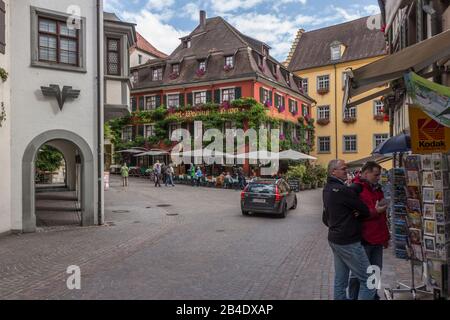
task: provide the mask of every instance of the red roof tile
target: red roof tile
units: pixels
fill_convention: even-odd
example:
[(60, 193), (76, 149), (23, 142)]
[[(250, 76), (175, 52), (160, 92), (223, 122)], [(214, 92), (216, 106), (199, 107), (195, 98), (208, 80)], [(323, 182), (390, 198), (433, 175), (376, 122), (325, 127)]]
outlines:
[(150, 54), (158, 58), (165, 58), (168, 56), (162, 52), (158, 50), (151, 44), (138, 32), (136, 32), (137, 36), (137, 42), (133, 45), (132, 49), (138, 49)]

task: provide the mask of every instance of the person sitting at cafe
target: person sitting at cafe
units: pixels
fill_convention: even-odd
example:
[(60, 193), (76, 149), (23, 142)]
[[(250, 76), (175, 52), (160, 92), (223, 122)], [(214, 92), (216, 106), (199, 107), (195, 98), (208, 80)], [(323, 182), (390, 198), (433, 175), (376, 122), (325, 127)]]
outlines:
[(231, 188), (233, 184), (233, 179), (229, 172), (227, 172), (225, 178), (224, 183), (225, 181), (224, 186), (226, 188)]
[(215, 185), (216, 187), (220, 187), (220, 188), (224, 186), (225, 178), (225, 174), (223, 171), (216, 179)]

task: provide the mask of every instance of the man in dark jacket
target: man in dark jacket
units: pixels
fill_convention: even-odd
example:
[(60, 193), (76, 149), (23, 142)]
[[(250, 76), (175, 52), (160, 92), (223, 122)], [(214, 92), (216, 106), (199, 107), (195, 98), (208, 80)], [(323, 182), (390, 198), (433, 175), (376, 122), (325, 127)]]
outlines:
[(370, 216), (368, 208), (359, 198), (357, 194), (350, 188), (346, 186), (344, 182), (347, 178), (347, 167), (344, 160), (332, 160), (328, 166), (328, 178), (327, 183), (323, 191), (323, 200), (324, 206), (323, 221), (329, 229), (328, 240), (334, 256), (335, 273), (334, 290), (334, 300), (347, 300), (346, 290), (349, 282), (350, 271), (354, 274), (359, 281), (360, 285), (359, 296), (359, 300), (371, 300), (375, 298), (376, 289), (368, 286), (368, 270), (370, 263), (361, 242), (361, 220)]
[[(362, 222), (362, 243), (366, 252), (371, 265), (375, 265), (382, 269), (383, 259), (383, 248), (387, 248), (390, 236), (388, 227), (386, 214), (387, 204), (384, 199), (384, 195), (379, 183), (382, 167), (374, 161), (369, 161), (363, 167), (360, 175), (353, 180), (353, 184), (360, 187), (359, 197), (365, 203), (369, 210), (370, 216)], [(357, 300), (359, 289), (359, 281), (351, 274), (349, 285), (349, 297), (353, 300)], [(375, 299), (379, 300), (378, 294)]]

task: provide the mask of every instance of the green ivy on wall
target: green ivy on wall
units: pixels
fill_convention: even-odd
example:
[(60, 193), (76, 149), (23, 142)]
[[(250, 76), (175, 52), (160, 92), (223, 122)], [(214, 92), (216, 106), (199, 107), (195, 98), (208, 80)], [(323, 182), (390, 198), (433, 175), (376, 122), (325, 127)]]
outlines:
[[(168, 146), (172, 142), (168, 139), (169, 133), (169, 125), (186, 123), (186, 118), (179, 116), (180, 112), (189, 111), (210, 111), (205, 114), (199, 114), (189, 118), (189, 122), (202, 121), (204, 130), (215, 128), (222, 128), (225, 122), (233, 122), (238, 129), (244, 129), (244, 124), (247, 120), (249, 128), (259, 129), (262, 124), (269, 124), (271, 128), (279, 128), (283, 123), (285, 128), (284, 137), (280, 137), (280, 150), (284, 150), (291, 149), (306, 153), (310, 152), (312, 147), (309, 142), (305, 140), (306, 135), (306, 131), (309, 131), (310, 141), (314, 141), (311, 137), (314, 133), (314, 126), (312, 121), (305, 124), (303, 118), (299, 118), (298, 129), (299, 139), (292, 139), (294, 127), (294, 123), (272, 118), (268, 115), (266, 107), (252, 98), (241, 98), (233, 101), (228, 108), (240, 108), (239, 112), (232, 113), (220, 112), (224, 107), (218, 104), (210, 103), (194, 107), (189, 105), (180, 107), (176, 109), (167, 109), (164, 105), (154, 110), (142, 111), (133, 112), (131, 115), (125, 117), (112, 120), (107, 123), (109, 129), (105, 130), (112, 138), (116, 150), (121, 150), (134, 147), (154, 146), (163, 141)], [(140, 136), (136, 136), (133, 141), (127, 142), (122, 141), (122, 130), (124, 126), (131, 125), (143, 125), (146, 124), (154, 124), (154, 136), (147, 138)]]

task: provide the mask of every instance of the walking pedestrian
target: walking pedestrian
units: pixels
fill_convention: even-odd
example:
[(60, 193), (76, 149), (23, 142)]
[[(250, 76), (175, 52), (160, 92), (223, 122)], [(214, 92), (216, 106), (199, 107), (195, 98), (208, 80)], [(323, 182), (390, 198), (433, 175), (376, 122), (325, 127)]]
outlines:
[(159, 160), (154, 164), (155, 186), (156, 187), (161, 187), (160, 181), (161, 177), (162, 167), (159, 161)]
[(368, 268), (371, 264), (361, 243), (362, 233), (362, 220), (370, 216), (369, 210), (354, 191), (345, 185), (347, 177), (347, 167), (345, 161), (341, 160), (331, 160), (328, 166), (328, 176), (327, 183), (323, 191), (323, 201), (324, 205), (323, 218), (324, 223), (329, 229), (328, 236), (328, 240), (334, 256), (335, 275), (334, 284), (334, 300), (347, 300), (346, 290), (348, 286), (351, 271), (359, 281), (360, 287), (358, 298), (360, 300), (373, 300), (375, 296), (376, 290), (368, 285)]
[(126, 163), (124, 163), (120, 170), (122, 178), (123, 183), (123, 187), (127, 187), (128, 186), (129, 168)]
[[(389, 239), (389, 231), (387, 221), (387, 216), (386, 212), (388, 204), (384, 197), (382, 187), (379, 183), (382, 169), (380, 165), (372, 161), (368, 161), (361, 170), (360, 175), (356, 176), (352, 183), (360, 187), (359, 197), (365, 203), (368, 208), (371, 216), (362, 221), (362, 244), (366, 252), (368, 258), (371, 265), (378, 266), (381, 271), (383, 263), (383, 249), (388, 247)], [(349, 288), (349, 298), (353, 300), (357, 300), (359, 292), (359, 281), (352, 273), (350, 277)], [(378, 294), (376, 294), (374, 299), (379, 300)]]
[(196, 180), (196, 184), (198, 188), (200, 185), (201, 180), (203, 176), (203, 175), (202, 171), (200, 167), (197, 167), (197, 170), (195, 176)]
[(196, 181), (196, 170), (194, 165), (192, 163), (191, 166), (189, 170), (189, 172), (191, 180), (191, 185), (194, 186)]
[(174, 169), (173, 168), (171, 164), (166, 167), (166, 179), (165, 184), (166, 188), (169, 184), (173, 187), (175, 187), (173, 180)]

